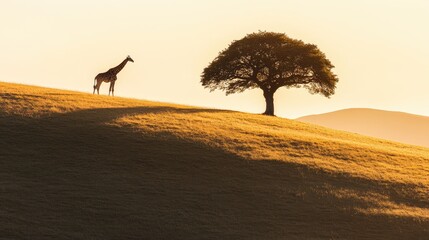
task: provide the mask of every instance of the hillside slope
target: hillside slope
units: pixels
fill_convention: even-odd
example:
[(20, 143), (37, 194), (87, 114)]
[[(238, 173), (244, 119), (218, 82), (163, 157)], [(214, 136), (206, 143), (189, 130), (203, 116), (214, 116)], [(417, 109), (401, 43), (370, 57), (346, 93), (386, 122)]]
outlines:
[(0, 237), (15, 239), (426, 239), (429, 233), (429, 152), (427, 148), (411, 146), (324, 128), (280, 118), (226, 111), (111, 97), (4, 83), (0, 83)]
[(306, 116), (296, 119), (299, 121), (315, 124), (335, 129), (347, 131), (390, 140), (427, 147), (429, 148), (429, 117), (416, 115), (400, 112), (396, 112), (372, 109), (358, 108), (346, 109), (328, 113), (315, 115)]

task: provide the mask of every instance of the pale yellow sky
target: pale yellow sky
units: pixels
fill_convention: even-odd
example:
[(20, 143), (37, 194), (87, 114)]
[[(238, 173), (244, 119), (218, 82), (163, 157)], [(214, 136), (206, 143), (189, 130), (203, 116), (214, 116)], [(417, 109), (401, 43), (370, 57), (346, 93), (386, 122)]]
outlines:
[[(218, 0), (214, 1), (202, 0), (156, 0), (151, 1), (133, 0), (37, 0), (16, 0), (0, 2), (0, 81), (12, 82), (91, 92), (95, 75), (119, 64), (129, 53), (136, 63), (129, 63), (119, 75), (114, 92), (118, 96), (236, 110), (257, 113), (263, 112), (265, 107), (260, 89), (227, 96), (219, 91), (211, 93), (200, 85), (200, 73), (231, 41), (240, 39), (249, 33), (261, 30), (282, 32), (293, 38), (318, 45), (336, 67), (334, 71), (339, 77), (336, 93), (329, 99), (319, 95), (311, 95), (302, 89), (280, 89), (275, 96), (275, 110), (277, 115), (290, 118), (353, 107), (365, 107), (401, 111), (429, 116), (429, 78), (427, 72), (429, 68), (429, 0), (358, 0), (354, 1), (334, 0)], [(100, 92), (107, 95), (108, 85), (103, 83)]]

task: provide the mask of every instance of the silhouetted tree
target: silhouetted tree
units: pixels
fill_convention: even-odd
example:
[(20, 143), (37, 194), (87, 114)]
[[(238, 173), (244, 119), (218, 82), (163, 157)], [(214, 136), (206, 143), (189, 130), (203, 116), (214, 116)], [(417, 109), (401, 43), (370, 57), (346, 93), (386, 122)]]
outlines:
[(321, 94), (327, 97), (331, 96), (334, 92), (338, 80), (336, 76), (331, 70), (334, 67), (324, 54), (318, 49), (316, 45), (306, 44), (303, 41), (292, 39), (282, 33), (266, 32), (261, 32), (249, 34), (242, 39), (232, 42), (229, 47), (221, 52), (204, 70), (201, 76), (201, 82), (204, 87), (208, 88), (212, 91), (218, 89), (226, 91), (227, 95), (232, 93), (241, 92), (247, 89), (259, 88), (263, 90), (263, 94), (266, 101), (266, 109), (264, 114), (269, 115), (274, 115), (274, 93), (281, 87), (303, 87), (308, 89), (311, 94)]

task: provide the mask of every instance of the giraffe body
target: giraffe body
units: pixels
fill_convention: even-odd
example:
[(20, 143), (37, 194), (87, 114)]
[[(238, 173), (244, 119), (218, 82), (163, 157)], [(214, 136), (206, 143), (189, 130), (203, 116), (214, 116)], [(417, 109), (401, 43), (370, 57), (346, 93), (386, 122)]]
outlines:
[(128, 61), (134, 62), (134, 61), (129, 55), (125, 60), (121, 62), (118, 66), (114, 67), (103, 73), (99, 73), (94, 79), (93, 94), (95, 94), (95, 90), (97, 90), (97, 94), (99, 94), (99, 89), (102, 83), (104, 82), (108, 83), (110, 82), (109, 92), (109, 96), (110, 96), (110, 92), (112, 92), (112, 96), (114, 96), (114, 89), (115, 83), (117, 79), (117, 75), (124, 67)]

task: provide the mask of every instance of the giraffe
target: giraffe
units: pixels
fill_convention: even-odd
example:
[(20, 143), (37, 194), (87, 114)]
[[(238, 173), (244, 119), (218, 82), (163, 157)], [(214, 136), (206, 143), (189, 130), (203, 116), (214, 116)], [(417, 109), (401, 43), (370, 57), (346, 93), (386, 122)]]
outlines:
[(103, 73), (99, 73), (94, 79), (93, 94), (95, 94), (95, 90), (97, 90), (97, 94), (99, 94), (99, 89), (103, 81), (104, 82), (110, 82), (109, 92), (109, 96), (110, 96), (110, 92), (112, 92), (112, 96), (114, 96), (114, 89), (115, 81), (117, 80), (117, 76), (116, 76), (124, 67), (128, 61), (134, 62), (134, 60), (128, 55), (126, 59), (123, 61), (117, 66), (108, 70), (108, 71)]

